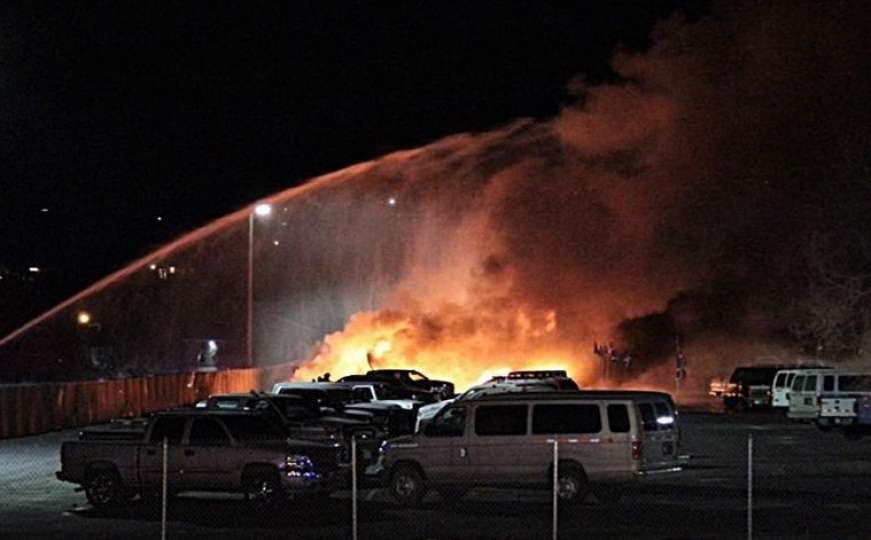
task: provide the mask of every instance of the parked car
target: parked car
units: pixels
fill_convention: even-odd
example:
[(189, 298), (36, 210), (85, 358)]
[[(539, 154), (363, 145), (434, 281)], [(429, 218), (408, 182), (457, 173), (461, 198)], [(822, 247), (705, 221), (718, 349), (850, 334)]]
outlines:
[(833, 369), (821, 365), (813, 366), (809, 365), (801, 368), (778, 370), (771, 388), (772, 401), (771, 405), (775, 408), (787, 409), (789, 406), (789, 396), (792, 382), (797, 374), (802, 373), (810, 369)]
[(163, 459), (162, 443), (167, 439), (167, 484), (171, 492), (196, 491), (240, 492), (256, 504), (273, 505), (289, 493), (329, 492), (343, 486), (347, 471), (339, 466), (341, 445), (289, 439), (284, 431), (261, 414), (241, 411), (214, 411), (190, 409), (159, 413), (151, 417), (140, 440), (85, 440), (64, 442), (61, 448), (61, 469), (56, 475), (58, 479), (82, 486), (89, 501), (96, 509), (117, 506), (136, 495), (160, 491), (162, 483)]
[(339, 382), (359, 383), (364, 382), (382, 382), (395, 384), (400, 388), (411, 392), (417, 401), (431, 401), (450, 398), (454, 396), (454, 386), (452, 382), (430, 379), (416, 370), (394, 369), (381, 369), (379, 370), (371, 370), (363, 375), (351, 375), (340, 378)]
[(772, 406), (772, 385), (776, 375), (779, 371), (796, 367), (792, 365), (757, 365), (737, 367), (733, 372), (728, 382), (716, 379), (712, 381), (710, 385), (709, 394), (723, 398), (724, 407), (728, 410), (739, 408), (747, 410)]
[(851, 431), (860, 431), (865, 430), (865, 426), (871, 426), (871, 374), (861, 373), (843, 373), (834, 372), (823, 375), (822, 386), (822, 392), (818, 398), (819, 406), (819, 412), (816, 422), (819, 428), (824, 431), (839, 427), (844, 427)]
[[(416, 415), (416, 407), (420, 403), (409, 401), (410, 405), (396, 403), (395, 400), (379, 401), (366, 401), (366, 396), (371, 396), (371, 392), (365, 383), (336, 382), (332, 383), (324, 382), (281, 382), (274, 385), (273, 390), (274, 394), (299, 396), (309, 400), (322, 411), (337, 414), (352, 419), (356, 419), (371, 423), (393, 436), (412, 432)], [(362, 386), (355, 391), (355, 386)]]
[(253, 392), (246, 394), (216, 394), (198, 403), (196, 407), (217, 410), (238, 410), (257, 411), (271, 418), (273, 422), (281, 424), (292, 438), (342, 444), (342, 463), (350, 463), (351, 439), (357, 438), (358, 462), (366, 464), (375, 458), (377, 449), (382, 441), (386, 438), (387, 433), (372, 422), (370, 418), (360, 419), (321, 410), (314, 401), (292, 394), (270, 394)]
[(830, 369), (810, 369), (801, 371), (795, 375), (789, 394), (789, 407), (787, 411), (787, 417), (794, 420), (816, 421), (820, 413), (820, 398), (825, 386), (835, 390), (838, 374)]
[(366, 470), (368, 475), (381, 479), (399, 505), (411, 506), (420, 502), (430, 488), (455, 499), (474, 487), (524, 486), (533, 487), (552, 486), (553, 447), (548, 441), (559, 440), (558, 495), (565, 502), (581, 502), (592, 488), (615, 486), (655, 473), (680, 471), (678, 452), (679, 432), (675, 408), (669, 395), (656, 392), (610, 391), (588, 392), (516, 393), (486, 396), (455, 402), (444, 409), (419, 433), (384, 442), (378, 462)]

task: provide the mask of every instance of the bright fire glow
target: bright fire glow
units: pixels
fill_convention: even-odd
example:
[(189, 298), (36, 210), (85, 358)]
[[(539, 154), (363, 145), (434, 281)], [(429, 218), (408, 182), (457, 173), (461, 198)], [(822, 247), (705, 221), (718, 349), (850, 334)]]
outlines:
[(532, 313), (522, 309), (509, 310), (464, 309), (453, 304), (436, 313), (425, 313), (397, 311), (365, 312), (354, 315), (343, 330), (327, 336), (316, 356), (297, 370), (295, 379), (310, 380), (329, 372), (335, 379), (345, 375), (365, 373), (368, 369), (391, 368), (416, 369), (431, 378), (453, 381), (458, 392), (496, 376), (520, 369), (563, 369), (582, 383), (593, 377), (594, 361), (584, 352), (556, 345), (553, 336), (557, 329), (556, 314), (552, 311)]

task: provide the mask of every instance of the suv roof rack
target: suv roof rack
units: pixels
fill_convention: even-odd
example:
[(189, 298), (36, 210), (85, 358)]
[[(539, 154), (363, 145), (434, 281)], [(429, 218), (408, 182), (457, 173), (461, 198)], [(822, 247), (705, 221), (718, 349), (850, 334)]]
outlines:
[(579, 390), (577, 391), (545, 392), (514, 392), (482, 395), (470, 397), (467, 401), (512, 401), (538, 400), (545, 401), (578, 400), (604, 398), (623, 399), (629, 399), (643, 397), (654, 397), (672, 400), (671, 395), (665, 392), (634, 390)]
[(509, 380), (514, 379), (534, 379), (557, 378), (568, 378), (566, 370), (521, 370), (519, 371), (513, 371), (509, 373), (507, 377)]

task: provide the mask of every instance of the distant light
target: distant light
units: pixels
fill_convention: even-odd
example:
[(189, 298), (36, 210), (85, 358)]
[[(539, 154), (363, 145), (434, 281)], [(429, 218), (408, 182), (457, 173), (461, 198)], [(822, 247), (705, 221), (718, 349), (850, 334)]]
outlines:
[(213, 354), (217, 352), (218, 351), (218, 347), (217, 342), (213, 339), (209, 339), (207, 343), (208, 351), (209, 353)]
[(163, 221), (163, 217), (161, 216), (157, 216), (156, 219), (158, 222), (162, 222)]
[(670, 425), (674, 423), (674, 417), (672, 416), (664, 416), (662, 417), (658, 417), (657, 419), (657, 423), (661, 425)]
[(390, 197), (388, 200), (388, 204), (391, 206), (395, 206), (397, 203), (397, 199), (394, 197)]
[(76, 319), (79, 325), (88, 325), (91, 321), (91, 314), (86, 311), (80, 311), (77, 315)]
[(49, 209), (45, 207), (43, 209), (42, 207), (40, 211), (43, 213), (48, 213), (49, 211)]
[(155, 271), (157, 269), (157, 265), (153, 263), (149, 265), (149, 269), (152, 271)]
[(264, 204), (258, 204), (255, 208), (254, 212), (258, 216), (264, 217), (270, 215), (272, 210), (271, 206), (268, 204), (262, 203)]
[(41, 268), (36, 266), (32, 266), (28, 268), (28, 271), (31, 273), (37, 273), (41, 272)]
[(272, 243), (276, 246), (279, 246), (280, 242), (277, 240), (276, 240)]
[(176, 272), (176, 267), (174, 266), (170, 266), (168, 269), (170, 274), (175, 274)]

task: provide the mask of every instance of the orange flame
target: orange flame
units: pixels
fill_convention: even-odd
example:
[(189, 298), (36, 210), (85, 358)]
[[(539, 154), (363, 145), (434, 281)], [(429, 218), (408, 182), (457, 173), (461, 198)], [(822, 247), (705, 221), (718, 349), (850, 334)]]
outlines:
[(558, 328), (556, 311), (534, 312), (517, 306), (503, 311), (495, 309), (467, 309), (457, 305), (446, 305), (438, 312), (421, 313), (396, 310), (358, 313), (351, 318), (344, 330), (327, 336), (313, 359), (299, 368), (295, 375), (297, 379), (308, 380), (328, 372), (335, 378), (350, 374), (361, 373), (373, 368), (394, 368), (417, 369), (432, 378), (454, 381), (458, 392), (494, 376), (518, 369), (564, 369), (571, 375), (582, 380), (590, 378), (595, 365), (589, 355), (579, 357), (578, 352), (557, 344), (554, 338)]

